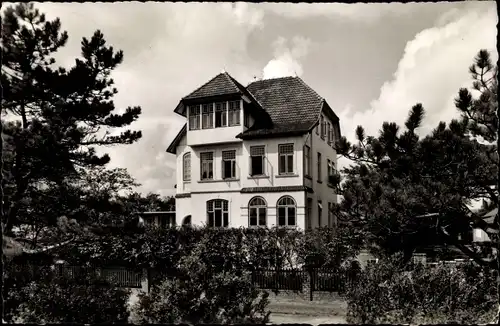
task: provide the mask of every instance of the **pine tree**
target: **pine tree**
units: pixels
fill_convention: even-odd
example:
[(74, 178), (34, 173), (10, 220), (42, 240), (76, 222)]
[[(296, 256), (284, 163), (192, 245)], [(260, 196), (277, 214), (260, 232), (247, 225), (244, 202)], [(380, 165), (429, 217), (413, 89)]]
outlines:
[(29, 198), (29, 193), (44, 187), (62, 186), (68, 179), (77, 180), (82, 170), (105, 165), (110, 159), (107, 154), (99, 156), (95, 147), (135, 143), (142, 136), (140, 131), (126, 130), (117, 135), (112, 135), (113, 129), (120, 130), (137, 120), (141, 112), (141, 107), (129, 107), (121, 114), (117, 114), (112, 99), (117, 92), (110, 74), (123, 60), (123, 51), (114, 51), (113, 46), (108, 46), (101, 31), (96, 31), (90, 39), (84, 38), (81, 43), (81, 59), (76, 59), (72, 69), (56, 68), (53, 56), (68, 41), (68, 34), (61, 31), (60, 19), (49, 21), (31, 4), (22, 4), (6, 8), (2, 16), (2, 74), (1, 78), (3, 90), (2, 111), (4, 178), (2, 182), (6, 197), (2, 219), (5, 232), (10, 232), (14, 226), (20, 224), (20, 209)]
[(356, 164), (343, 170), (345, 181), (339, 189), (344, 198), (336, 209), (339, 218), (357, 222), (367, 231), (369, 240), (388, 252), (405, 251), (407, 260), (416, 248), (439, 244), (452, 244), (480, 264), (498, 269), (495, 259), (480, 253), (464, 237), (470, 229), (471, 224), (482, 229), (494, 238), (498, 229), (494, 230), (467, 206), (474, 200), (485, 200), (491, 205), (498, 208), (498, 160), (496, 144), (498, 125), (495, 115), (498, 106), (496, 92), (496, 74), (487, 51), (480, 50), (469, 70), (474, 80), (473, 86), (480, 94), (477, 99), (466, 89), (461, 89), (456, 100), (456, 105), (462, 114), (460, 118), (449, 123), (440, 122), (430, 135), (420, 138), (416, 132), (425, 117), (425, 110), (420, 103), (411, 109), (404, 129), (395, 123), (384, 122), (378, 136), (366, 136), (362, 125), (356, 128), (357, 144), (352, 144), (343, 137), (337, 144), (338, 153), (352, 160)]

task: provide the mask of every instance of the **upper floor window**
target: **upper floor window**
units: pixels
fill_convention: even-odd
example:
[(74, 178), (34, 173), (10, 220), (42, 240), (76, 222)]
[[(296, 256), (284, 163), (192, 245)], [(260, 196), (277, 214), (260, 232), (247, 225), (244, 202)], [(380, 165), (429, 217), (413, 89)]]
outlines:
[(322, 155), (319, 151), (317, 154), (317, 167), (318, 181), (321, 182), (322, 176), (322, 165), (321, 163), (322, 159)]
[(185, 153), (183, 156), (183, 181), (185, 181), (187, 182), (191, 180), (191, 157), (190, 153)]
[(222, 151), (222, 173), (223, 179), (232, 179), (236, 178), (236, 153), (235, 149), (230, 151)]
[(240, 101), (230, 101), (229, 104), (229, 126), (235, 126), (240, 125)]
[(203, 104), (202, 109), (202, 128), (205, 129), (213, 128), (214, 123), (213, 108), (213, 104), (211, 103), (209, 104)]
[(201, 168), (201, 180), (209, 180), (213, 179), (213, 152), (206, 152), (200, 154)]
[(331, 145), (332, 144), (334, 143), (334, 127), (332, 123), (331, 125), (329, 137)]
[[(328, 168), (328, 173), (327, 177), (329, 178), (333, 175), (335, 170), (335, 166), (333, 162), (334, 161), (327, 160)], [(328, 181), (329, 183), (329, 180)]]
[(321, 135), (321, 138), (324, 139), (325, 139), (325, 124), (323, 114), (320, 118)]
[(228, 200), (216, 199), (207, 201), (207, 223), (209, 227), (228, 227), (229, 221)]
[(279, 152), (279, 174), (289, 174), (293, 173), (293, 165), (294, 149), (294, 145), (292, 144), (281, 144), (278, 146)]
[(264, 175), (265, 173), (265, 147), (263, 146), (251, 146), (250, 149), (250, 175), (253, 176)]
[(267, 205), (264, 199), (260, 197), (255, 197), (250, 200), (249, 205), (249, 226), (267, 226)]
[(189, 130), (195, 130), (200, 129), (200, 117), (201, 119), (200, 110), (200, 105), (192, 105), (194, 106), (189, 106)]
[(331, 126), (330, 122), (327, 122), (327, 129), (326, 127), (327, 131), (326, 129), (327, 135), (327, 139), (329, 145), (331, 141)]
[(307, 176), (311, 176), (311, 150), (309, 146), (305, 145), (304, 148), (304, 174)]
[(296, 226), (296, 204), (293, 198), (289, 196), (284, 196), (278, 200), (277, 207), (278, 226)]
[(215, 103), (215, 127), (223, 127), (227, 126), (227, 109), (226, 102), (218, 102), (220, 103)]

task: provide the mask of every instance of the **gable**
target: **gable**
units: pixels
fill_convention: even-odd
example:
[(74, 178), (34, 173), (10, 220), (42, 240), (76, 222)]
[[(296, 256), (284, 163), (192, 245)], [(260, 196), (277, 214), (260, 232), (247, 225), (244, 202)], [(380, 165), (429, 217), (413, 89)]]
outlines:
[(184, 125), (171, 143), (168, 147), (166, 151), (167, 152), (172, 154), (176, 154), (176, 149), (177, 147), (180, 143), (182, 139), (186, 136), (187, 132), (187, 124), (184, 124)]

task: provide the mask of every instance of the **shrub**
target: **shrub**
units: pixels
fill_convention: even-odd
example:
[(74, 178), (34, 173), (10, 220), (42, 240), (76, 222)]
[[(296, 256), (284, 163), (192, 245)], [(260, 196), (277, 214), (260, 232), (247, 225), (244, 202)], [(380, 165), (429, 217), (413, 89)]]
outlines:
[[(38, 276), (29, 282), (15, 285), (11, 283), (10, 290), (7, 294), (6, 303), (10, 310), (6, 315), (6, 321), (20, 321), (26, 323), (107, 323), (126, 322), (128, 318), (127, 304), (129, 297), (129, 291), (115, 288), (108, 282), (84, 273), (80, 278), (68, 278), (57, 276), (50, 270), (44, 269), (39, 271)], [(17, 304), (17, 309), (13, 308)]]
[(440, 265), (431, 268), (420, 264), (413, 266), (401, 266), (399, 256), (385, 259), (376, 264), (367, 267), (359, 276), (357, 280), (348, 290), (346, 294), (348, 305), (347, 318), (349, 322), (362, 323), (483, 323), (491, 321), (494, 317), (497, 307), (495, 278), (493, 274), (473, 264), (466, 264), (455, 266)]
[(268, 293), (257, 289), (252, 283), (249, 273), (243, 270), (242, 257), (237, 250), (226, 250), (229, 248), (211, 247), (207, 246), (210, 242), (202, 241), (197, 244), (192, 252), (181, 259), (176, 275), (165, 278), (161, 284), (153, 286), (149, 294), (139, 294), (139, 299), (132, 309), (135, 323), (246, 323), (267, 323), (270, 315), (266, 310), (268, 302)]

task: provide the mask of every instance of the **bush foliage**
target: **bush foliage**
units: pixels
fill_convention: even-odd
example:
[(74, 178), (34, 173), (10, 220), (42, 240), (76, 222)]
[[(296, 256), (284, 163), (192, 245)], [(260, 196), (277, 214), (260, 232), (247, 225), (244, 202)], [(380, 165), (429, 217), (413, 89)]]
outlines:
[(127, 304), (130, 294), (128, 290), (115, 287), (106, 281), (88, 273), (83, 273), (77, 277), (71, 278), (56, 275), (50, 267), (35, 267), (16, 269), (12, 264), (7, 281), (8, 292), (4, 293), (6, 299), (4, 308), (5, 320), (9, 322), (38, 323), (104, 323), (127, 322), (129, 315)]
[(441, 264), (434, 267), (425, 266), (421, 264), (413, 265), (402, 265), (399, 255), (391, 258), (382, 260), (378, 264), (369, 265), (360, 275), (356, 283), (347, 292), (348, 309), (347, 316), (349, 322), (360, 323), (460, 323), (468, 324), (473, 323), (487, 323), (494, 319), (495, 313), (498, 305), (494, 273), (471, 263), (456, 265)]
[(134, 322), (145, 323), (246, 323), (267, 323), (270, 313), (265, 309), (268, 303), (267, 292), (258, 290), (252, 283), (249, 274), (245, 269), (244, 255), (233, 246), (238, 244), (222, 241), (221, 246), (213, 246), (211, 239), (207, 237), (195, 245), (190, 254), (181, 258), (176, 269), (177, 273), (165, 279), (158, 285), (154, 285), (149, 294), (140, 294), (138, 303), (131, 309), (135, 318)]

